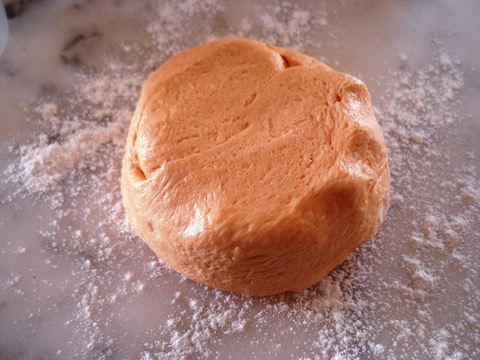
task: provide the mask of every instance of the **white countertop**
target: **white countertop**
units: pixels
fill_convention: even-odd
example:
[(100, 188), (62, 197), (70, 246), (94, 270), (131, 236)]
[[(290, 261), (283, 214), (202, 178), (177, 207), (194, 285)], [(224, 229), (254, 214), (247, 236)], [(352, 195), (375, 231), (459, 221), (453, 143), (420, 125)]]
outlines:
[[(0, 58), (0, 306), (0, 359), (200, 359), (204, 358), (239, 359), (480, 359), (480, 244), (479, 240), (480, 179), (480, 3), (476, 1), (340, 1), (261, 2), (207, 1), (44, 1), (7, 4), (9, 36), (5, 51)], [(129, 231), (121, 203), (118, 180), (125, 132), (145, 77), (173, 53), (211, 39), (232, 35), (251, 37), (281, 46), (291, 47), (318, 58), (334, 68), (359, 77), (367, 84), (388, 144), (392, 177), (392, 206), (380, 234), (361, 247), (323, 282), (301, 294), (287, 294), (261, 299), (243, 297), (210, 289), (192, 282), (164, 267), (142, 241)]]

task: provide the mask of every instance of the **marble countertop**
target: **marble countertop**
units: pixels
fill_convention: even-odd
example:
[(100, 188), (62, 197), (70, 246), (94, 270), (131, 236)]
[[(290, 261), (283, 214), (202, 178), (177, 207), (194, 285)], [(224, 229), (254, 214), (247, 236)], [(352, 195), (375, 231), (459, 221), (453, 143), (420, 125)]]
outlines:
[[(4, 1), (8, 22), (0, 16), (0, 359), (297, 359), (480, 359), (480, 244), (479, 240), (480, 179), (480, 5), (478, 1), (291, 1), (237, 2), (225, 0), (131, 1), (47, 0), (43, 1)], [(163, 266), (137, 236), (130, 232), (122, 209), (118, 181), (125, 131), (145, 77), (173, 53), (206, 41), (227, 36), (244, 36), (294, 48), (318, 58), (334, 68), (359, 77), (367, 84), (388, 144), (392, 173), (392, 205), (383, 229), (321, 283), (301, 294), (287, 294), (259, 299), (228, 294), (193, 283)]]

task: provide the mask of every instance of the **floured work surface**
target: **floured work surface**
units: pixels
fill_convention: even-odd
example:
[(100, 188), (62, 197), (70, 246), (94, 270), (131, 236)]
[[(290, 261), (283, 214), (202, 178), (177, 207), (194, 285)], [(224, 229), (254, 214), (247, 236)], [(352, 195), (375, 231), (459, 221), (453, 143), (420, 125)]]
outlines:
[[(291, 3), (238, 7), (218, 0), (202, 4), (182, 2), (155, 6), (137, 2), (99, 5), (33, 4), (10, 22), (11, 39), (1, 60), (0, 98), (2, 137), (2, 185), (0, 273), (0, 353), (5, 358), (59, 357), (106, 358), (209, 358), (219, 355), (233, 358), (302, 357), (311, 358), (478, 358), (479, 328), (478, 221), (479, 194), (478, 189), (479, 78), (476, 62), (480, 48), (474, 32), (478, 15), (474, 7), (412, 6), (371, 2), (354, 5), (319, 4), (314, 8)], [(166, 269), (131, 233), (122, 210), (118, 179), (127, 129), (141, 85), (147, 75), (175, 52), (213, 38), (233, 35), (251, 37), (302, 51), (367, 82), (388, 146), (392, 176), (392, 207), (385, 226), (376, 238), (359, 249), (320, 284), (298, 295), (286, 294), (265, 299), (252, 299), (215, 291), (189, 281)], [(435, 20), (449, 15), (449, 24)]]

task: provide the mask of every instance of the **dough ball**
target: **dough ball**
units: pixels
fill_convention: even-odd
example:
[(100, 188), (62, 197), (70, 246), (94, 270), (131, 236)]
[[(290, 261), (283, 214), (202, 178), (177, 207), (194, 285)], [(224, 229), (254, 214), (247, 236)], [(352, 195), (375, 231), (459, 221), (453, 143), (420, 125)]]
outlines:
[(169, 266), (189, 278), (212, 287), (242, 294), (261, 296), (290, 291), (298, 292), (317, 283), (344, 260), (358, 245), (375, 235), (383, 221), (389, 205), (389, 168), (383, 134), (375, 118), (367, 87), (354, 77), (337, 72), (315, 59), (291, 50), (241, 38), (229, 38), (207, 43), (174, 55), (149, 77), (145, 84), (129, 130), (122, 170), (122, 190), (124, 206), (134, 229), (156, 254)]

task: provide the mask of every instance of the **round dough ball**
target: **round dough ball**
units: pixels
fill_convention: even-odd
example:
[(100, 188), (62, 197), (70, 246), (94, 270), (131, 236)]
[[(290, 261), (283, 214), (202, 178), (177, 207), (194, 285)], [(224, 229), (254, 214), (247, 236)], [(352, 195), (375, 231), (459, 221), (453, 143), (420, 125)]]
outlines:
[(122, 170), (122, 190), (124, 205), (134, 229), (158, 256), (172, 268), (191, 279), (216, 288), (243, 294), (261, 296), (290, 291), (301, 291), (318, 282), (343, 261), (360, 244), (376, 234), (388, 209), (390, 180), (386, 149), (382, 132), (374, 116), (369, 94), (365, 85), (354, 77), (334, 71), (317, 60), (294, 51), (242, 38), (229, 38), (208, 43), (176, 54), (149, 77), (145, 84), (129, 130)]

